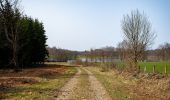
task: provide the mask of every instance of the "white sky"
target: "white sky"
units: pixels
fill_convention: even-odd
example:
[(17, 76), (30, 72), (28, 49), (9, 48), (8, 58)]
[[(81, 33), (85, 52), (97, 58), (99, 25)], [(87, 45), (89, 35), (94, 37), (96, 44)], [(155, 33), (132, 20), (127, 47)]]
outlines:
[(48, 39), (47, 43), (50, 47), (54, 46), (66, 49), (77, 50), (81, 51), (86, 50), (92, 48), (98, 48), (106, 46), (117, 46), (118, 42), (122, 42), (123, 36), (121, 29), (121, 22), (123, 15), (130, 13), (130, 11), (138, 9), (142, 12), (145, 12), (149, 18), (153, 26), (153, 30), (157, 33), (157, 38), (152, 48), (156, 48), (160, 44), (166, 42), (170, 42), (169, 38), (170, 36), (170, 27), (169, 29), (170, 23), (169, 19), (170, 17), (170, 12), (169, 14), (170, 6), (169, 8), (170, 2), (167, 0), (111, 0), (47, 0), (22, 0), (21, 4), (23, 7), (25, 14), (34, 18), (37, 18), (44, 23), (46, 32)]

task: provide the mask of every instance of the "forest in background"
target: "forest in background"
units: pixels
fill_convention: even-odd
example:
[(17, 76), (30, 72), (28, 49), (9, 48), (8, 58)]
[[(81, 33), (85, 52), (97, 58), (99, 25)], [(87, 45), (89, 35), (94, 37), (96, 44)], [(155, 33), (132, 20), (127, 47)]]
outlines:
[[(106, 61), (103, 59), (111, 59), (112, 61), (116, 60), (117, 61), (121, 61), (125, 60), (126, 53), (123, 48), (119, 45), (117, 47), (113, 47), (109, 46), (101, 48), (88, 50), (84, 51), (75, 51), (69, 50), (53, 47), (52, 48), (48, 47), (47, 49), (49, 53), (49, 59), (48, 57), (47, 61), (58, 62), (67, 62), (69, 60), (77, 60), (83, 58), (88, 58), (89, 60), (89, 62), (102, 62)], [(165, 43), (161, 45), (156, 49), (146, 50), (145, 53), (142, 58), (141, 61), (151, 62), (168, 61), (170, 60), (170, 45), (169, 43)]]

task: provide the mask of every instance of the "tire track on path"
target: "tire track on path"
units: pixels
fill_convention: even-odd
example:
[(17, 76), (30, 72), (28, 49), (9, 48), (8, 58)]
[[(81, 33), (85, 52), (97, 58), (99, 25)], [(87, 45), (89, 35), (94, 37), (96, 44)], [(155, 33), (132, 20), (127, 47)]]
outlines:
[(87, 69), (82, 67), (83, 68), (77, 68), (78, 71), (74, 77), (72, 78), (66, 83), (64, 87), (63, 87), (59, 90), (58, 97), (57, 96), (56, 100), (112, 100), (110, 96), (108, 94), (104, 87), (102, 85), (93, 74), (94, 73), (92, 73), (88, 70)]
[(81, 72), (80, 68), (77, 68), (78, 71), (73, 78), (72, 78), (64, 85), (65, 86), (61, 88), (58, 92), (59, 92), (58, 95), (58, 97), (54, 100), (70, 100), (71, 97), (74, 93), (74, 88), (77, 86), (79, 78), (80, 78)]
[(92, 73), (88, 70), (86, 68), (82, 68), (86, 71), (87, 71), (87, 72), (89, 76), (90, 87), (93, 91), (95, 95), (94, 95), (96, 100), (112, 100), (110, 96), (108, 94), (104, 87), (102, 85), (93, 74), (94, 73)]

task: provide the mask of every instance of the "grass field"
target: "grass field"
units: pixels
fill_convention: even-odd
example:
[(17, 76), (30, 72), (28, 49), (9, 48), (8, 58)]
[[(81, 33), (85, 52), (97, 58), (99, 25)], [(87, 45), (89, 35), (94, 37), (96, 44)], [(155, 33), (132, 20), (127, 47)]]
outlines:
[[(140, 62), (139, 64), (141, 71), (144, 71), (146, 65), (146, 72), (150, 73), (153, 72), (153, 66), (155, 66), (155, 71), (159, 73), (165, 73), (165, 67), (167, 64), (167, 73), (170, 74), (170, 62)], [(126, 65), (122, 62), (116, 62), (116, 65), (119, 67), (117, 68), (121, 68), (120, 69), (124, 67)]]
[(170, 74), (170, 62), (142, 62), (138, 64), (141, 66), (141, 70), (143, 70), (143, 72), (146, 65), (146, 71), (149, 72), (153, 72), (153, 66), (155, 66), (155, 71), (159, 73), (165, 73), (165, 67), (167, 64), (167, 73)]

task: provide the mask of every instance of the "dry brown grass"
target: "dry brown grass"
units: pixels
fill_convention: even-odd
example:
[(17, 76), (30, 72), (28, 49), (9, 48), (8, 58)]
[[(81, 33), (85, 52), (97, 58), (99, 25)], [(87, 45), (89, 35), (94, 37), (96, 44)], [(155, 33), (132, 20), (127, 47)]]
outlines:
[(131, 95), (131, 98), (137, 100), (170, 100), (170, 77), (168, 75), (158, 74), (149, 74), (141, 73), (135, 76), (132, 74), (127, 72), (124, 72), (117, 74), (119, 77), (123, 77), (125, 81), (126, 80), (133, 80), (131, 81), (135, 80), (135, 84), (131, 85), (130, 83), (125, 86), (124, 86)]
[(0, 86), (3, 87), (13, 87), (21, 85), (29, 85), (34, 84), (40, 81), (40, 78), (46, 77), (45, 78), (52, 76), (55, 76), (61, 74), (63, 74), (66, 70), (67, 69), (63, 66), (59, 66), (55, 65), (54, 67), (54, 65), (52, 66), (42, 67), (29, 69), (25, 69), (20, 72), (16, 73), (11, 70), (7, 70), (5, 71), (1, 70), (0, 73)]
[(7, 97), (9, 95), (7, 94), (12, 95), (11, 93), (14, 93), (11, 91), (13, 91), (19, 92), (20, 91), (19, 87), (26, 87), (33, 86), (35, 83), (35, 86), (39, 84), (44, 84), (44, 82), (48, 82), (48, 80), (52, 80), (57, 78), (57, 76), (61, 77), (67, 73), (67, 74), (70, 73), (66, 71), (68, 71), (68, 68), (64, 66), (58, 65), (47, 65), (49, 66), (44, 66), (36, 68), (24, 69), (20, 72), (16, 73), (14, 71), (10, 70), (0, 70), (0, 99)]

